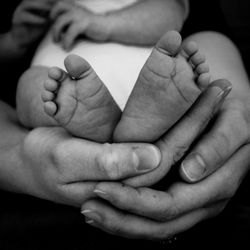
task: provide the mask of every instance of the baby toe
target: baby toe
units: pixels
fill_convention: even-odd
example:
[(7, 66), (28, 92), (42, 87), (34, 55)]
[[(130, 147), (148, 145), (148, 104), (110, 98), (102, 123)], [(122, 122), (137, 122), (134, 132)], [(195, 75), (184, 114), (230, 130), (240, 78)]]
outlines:
[(211, 75), (208, 73), (202, 73), (204, 74), (200, 74), (198, 77), (197, 82), (197, 86), (202, 90), (206, 89), (207, 88), (209, 84), (211, 79)]
[(41, 95), (42, 100), (45, 102), (53, 100), (55, 98), (55, 94), (52, 92), (45, 90), (44, 90)]
[(48, 79), (44, 82), (44, 86), (45, 90), (53, 92), (57, 90), (58, 88), (58, 82), (52, 79)]
[(47, 115), (51, 116), (55, 115), (56, 111), (57, 111), (57, 107), (55, 103), (51, 101), (47, 101), (49, 102), (45, 102), (44, 106), (44, 110)]
[(66, 76), (66, 72), (63, 70), (57, 67), (51, 67), (48, 72), (48, 76), (53, 79), (57, 81), (63, 81)]
[(193, 66), (196, 67), (201, 64), (204, 63), (205, 63), (206, 59), (204, 54), (197, 52), (195, 54), (191, 56), (190, 60)]
[(188, 58), (192, 56), (196, 53), (198, 52), (198, 46), (195, 42), (191, 41), (189, 41), (183, 44), (183, 50), (187, 58)]
[(208, 73), (209, 72), (209, 68), (208, 64), (204, 63), (199, 64), (196, 68), (195, 71), (198, 75), (205, 73)]

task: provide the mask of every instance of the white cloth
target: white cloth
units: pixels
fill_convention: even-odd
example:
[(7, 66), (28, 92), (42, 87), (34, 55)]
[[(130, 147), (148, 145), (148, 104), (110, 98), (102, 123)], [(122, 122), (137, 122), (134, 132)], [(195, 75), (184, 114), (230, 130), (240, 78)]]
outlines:
[(75, 4), (76, 3), (96, 13), (104, 13), (108, 11), (112, 11), (116, 10), (121, 9), (134, 3), (138, 1), (139, 0), (75, 0)]
[[(79, 55), (87, 60), (92, 66), (107, 87), (122, 111), (132, 90), (141, 69), (148, 57), (152, 49), (150, 48), (131, 46), (115, 43), (97, 43), (87, 40), (82, 40), (68, 53), (63, 50), (59, 45), (54, 43), (50, 31), (40, 45), (33, 59), (32, 65), (56, 66), (64, 68), (63, 62), (66, 56), (72, 53)], [(97, 12), (103, 12), (122, 8), (137, 1), (135, 0), (80, 0), (85, 7)]]

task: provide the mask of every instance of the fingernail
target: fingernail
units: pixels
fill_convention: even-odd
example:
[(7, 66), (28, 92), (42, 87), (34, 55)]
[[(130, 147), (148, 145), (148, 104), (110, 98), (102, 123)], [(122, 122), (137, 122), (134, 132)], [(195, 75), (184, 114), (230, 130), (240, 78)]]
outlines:
[(159, 149), (155, 146), (152, 145), (146, 146), (145, 145), (140, 147), (135, 147), (134, 150), (133, 160), (135, 164), (137, 171), (142, 172), (147, 172), (151, 170), (156, 168), (160, 163), (161, 159), (161, 153)]
[(196, 153), (191, 153), (182, 163), (182, 170), (183, 172), (190, 181), (197, 181), (201, 179), (204, 175), (206, 171), (206, 165), (204, 161), (200, 155)]
[(232, 87), (230, 86), (222, 90), (222, 92), (217, 95), (217, 99), (219, 103), (221, 101), (219, 100), (224, 100), (225, 97), (229, 94), (232, 89)]
[(97, 211), (89, 210), (84, 210), (80, 212), (86, 217), (85, 221), (90, 224), (93, 224), (95, 222), (101, 222), (102, 220), (102, 219), (101, 215), (96, 212)]
[(85, 222), (89, 224), (94, 224), (95, 222), (96, 221), (86, 218), (85, 217)]
[(230, 82), (224, 79), (220, 79), (213, 82), (212, 87), (213, 91), (214, 90), (216, 89), (216, 92), (220, 91), (219, 92), (216, 97), (217, 98), (216, 101), (215, 105), (218, 106), (225, 98), (230, 92), (232, 90), (232, 86)]
[(98, 196), (102, 198), (107, 199), (108, 198), (108, 194), (104, 191), (99, 189), (95, 189), (93, 192)]
[(225, 90), (219, 95), (218, 95), (216, 100), (214, 104), (213, 114), (217, 113), (217, 112), (220, 108), (224, 102), (226, 98), (226, 97), (230, 92), (232, 88), (229, 87), (229, 88)]

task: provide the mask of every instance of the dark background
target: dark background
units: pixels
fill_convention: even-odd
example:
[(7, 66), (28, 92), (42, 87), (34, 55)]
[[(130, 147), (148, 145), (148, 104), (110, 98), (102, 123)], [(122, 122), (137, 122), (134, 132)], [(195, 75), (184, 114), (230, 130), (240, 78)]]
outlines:
[[(250, 178), (248, 176), (229, 205), (221, 215), (215, 218), (200, 224), (189, 231), (180, 235), (175, 243), (166, 246), (158, 243), (134, 240), (129, 240), (109, 235), (86, 225), (83, 216), (80, 215), (79, 210), (65, 206), (55, 204), (24, 195), (11, 194), (3, 191), (0, 192), (0, 250), (11, 249), (23, 249), (27, 250), (32, 249), (94, 249), (98, 248), (115, 249), (123, 248), (144, 249), (182, 249), (186, 248), (201, 249), (216, 248), (220, 246), (227, 247), (237, 247), (240, 249), (248, 249), (250, 245), (249, 239), (250, 233), (250, 201), (249, 188)], [(239, 48), (242, 54), (248, 72), (250, 72), (250, 15), (249, 0), (212, 0), (208, 1), (196, 0), (191, 0), (191, 11), (190, 16), (182, 32), (183, 36), (199, 31), (210, 30), (222, 32), (231, 38)], [(11, 68), (2, 66), (0, 70), (1, 77), (0, 98), (14, 105), (15, 90), (18, 77), (29, 64), (28, 56), (21, 64)], [(12, 14), (15, 7), (20, 1), (9, 0), (1, 7), (0, 14), (0, 32), (4, 32), (8, 30)]]

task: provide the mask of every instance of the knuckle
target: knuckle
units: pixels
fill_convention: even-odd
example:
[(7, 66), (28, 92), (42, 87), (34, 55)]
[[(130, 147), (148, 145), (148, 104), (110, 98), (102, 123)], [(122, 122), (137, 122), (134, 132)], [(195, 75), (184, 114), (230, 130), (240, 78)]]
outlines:
[(209, 143), (202, 144), (198, 147), (196, 151), (206, 163), (207, 173), (208, 174), (209, 174), (224, 162), (225, 158), (228, 154), (229, 150), (229, 145), (225, 142), (228, 140), (225, 136), (223, 132), (221, 133), (211, 134)]
[[(158, 207), (157, 216), (157, 220), (161, 222), (165, 222), (169, 220), (171, 220), (181, 215), (181, 210), (178, 205), (178, 204), (175, 199), (173, 194), (169, 191), (168, 193), (164, 192), (162, 193), (158, 193), (158, 198), (157, 196), (158, 202), (156, 199), (156, 203), (160, 204)], [(163, 201), (165, 202), (162, 202)]]
[(159, 219), (159, 221), (164, 222), (175, 219), (177, 217), (180, 215), (180, 211), (179, 211), (178, 207), (174, 206), (170, 207), (172, 208), (168, 208), (164, 211), (162, 211), (162, 215)]
[(118, 156), (114, 150), (111, 144), (106, 143), (105, 145), (104, 143), (104, 148), (103, 152), (99, 155), (98, 154), (97, 163), (100, 169), (104, 174), (104, 175), (108, 177), (109, 179), (114, 180), (118, 179), (120, 176), (119, 164), (119, 160)]

